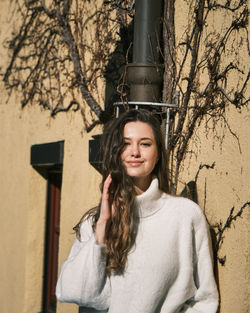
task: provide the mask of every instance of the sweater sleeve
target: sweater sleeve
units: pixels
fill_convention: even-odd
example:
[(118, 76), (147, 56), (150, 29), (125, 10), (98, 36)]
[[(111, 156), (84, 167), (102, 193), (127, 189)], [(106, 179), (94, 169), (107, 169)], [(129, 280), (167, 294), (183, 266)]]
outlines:
[(109, 307), (110, 293), (110, 281), (106, 274), (105, 268), (106, 268), (105, 246), (97, 243), (94, 236), (90, 219), (84, 221), (80, 228), (81, 240), (76, 239), (72, 247), (69, 255), (66, 261), (63, 263), (56, 288), (56, 293), (57, 299), (61, 302), (72, 302), (81, 306), (90, 307), (100, 310), (104, 310)]
[(196, 291), (194, 297), (187, 302), (184, 306), (181, 311), (183, 313), (216, 313), (218, 306), (218, 293), (217, 288), (214, 277), (213, 268), (213, 263), (211, 242), (209, 229), (205, 218), (199, 207), (199, 211), (193, 225), (194, 229), (193, 240), (194, 267), (193, 271), (194, 279), (196, 287)]

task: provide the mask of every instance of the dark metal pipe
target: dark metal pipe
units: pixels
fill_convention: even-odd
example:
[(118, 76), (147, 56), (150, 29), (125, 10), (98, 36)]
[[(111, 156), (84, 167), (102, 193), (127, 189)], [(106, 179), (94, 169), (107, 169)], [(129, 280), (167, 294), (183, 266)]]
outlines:
[(159, 44), (161, 35), (161, 25), (162, 7), (162, 0), (136, 0), (135, 7), (134, 27), (133, 50), (133, 63), (127, 65), (127, 80), (130, 87), (130, 101), (155, 102), (159, 102), (161, 97), (161, 88), (163, 76), (163, 66), (159, 64), (160, 54)]
[(130, 93), (129, 97), (130, 101), (145, 102), (160, 102), (161, 94), (161, 89), (163, 73), (162, 67), (158, 65), (137, 63), (131, 63), (133, 64), (128, 64), (127, 69), (127, 77), (128, 83), (130, 87)]
[(155, 64), (159, 63), (159, 49), (160, 29), (161, 31), (160, 22), (162, 14), (162, 0), (136, 0), (135, 5), (134, 29), (133, 52), (133, 63)]

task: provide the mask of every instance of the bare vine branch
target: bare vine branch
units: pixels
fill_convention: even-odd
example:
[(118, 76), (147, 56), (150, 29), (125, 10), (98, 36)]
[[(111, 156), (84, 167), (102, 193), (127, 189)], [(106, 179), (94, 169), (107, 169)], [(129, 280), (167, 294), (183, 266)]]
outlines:
[(247, 207), (250, 207), (250, 202), (248, 201), (249, 202), (245, 202), (238, 211), (234, 214), (235, 208), (236, 207), (232, 207), (231, 209), (228, 217), (224, 224), (223, 223), (222, 221), (221, 221), (212, 227), (216, 230), (216, 241), (215, 250), (217, 259), (221, 265), (225, 265), (226, 260), (226, 256), (222, 257), (220, 257), (219, 258), (218, 253), (223, 243), (224, 237), (225, 237), (225, 233), (227, 229), (230, 229), (233, 224), (233, 222), (237, 220), (240, 216), (241, 217), (244, 211)]
[[(77, 108), (82, 107), (87, 104), (91, 113), (95, 114), (98, 122), (92, 125), (105, 122), (107, 115), (102, 108), (100, 100), (103, 104), (103, 95), (99, 94), (97, 82), (104, 79), (105, 66), (108, 64), (110, 47), (116, 43), (120, 28), (129, 23), (124, 16), (129, 11), (133, 15), (133, 4), (126, 1), (111, 1), (101, 5), (89, 5), (88, 0), (67, 0), (53, 1), (49, 5), (44, 0), (28, 1), (13, 0), (22, 19), (20, 28), (7, 43), (7, 47), (12, 53), (9, 63), (3, 76), (5, 84), (9, 91), (18, 90), (22, 92), (22, 107), (37, 103), (50, 110), (53, 117), (59, 112), (66, 112), (72, 107), (72, 103), (78, 103)], [(96, 29), (96, 32), (89, 32), (88, 29)], [(66, 103), (70, 103), (67, 107)], [(86, 128), (90, 129), (86, 124)]]
[[(196, 129), (206, 117), (209, 117), (208, 121), (213, 121), (214, 126), (219, 119), (224, 122), (229, 131), (237, 140), (240, 152), (241, 150), (239, 140), (236, 134), (231, 128), (225, 116), (225, 109), (231, 103), (238, 111), (249, 103), (248, 92), (248, 85), (250, 74), (240, 67), (236, 60), (227, 61), (227, 57), (226, 53), (227, 49), (231, 45), (230, 41), (234, 36), (236, 32), (245, 31), (245, 33), (241, 32), (247, 45), (249, 41), (247, 28), (248, 24), (249, 13), (246, 1), (233, 2), (229, 1), (224, 5), (220, 5), (217, 1), (198, 1), (194, 6), (190, 6), (189, 16), (194, 16), (184, 34), (184, 38), (178, 43), (168, 35), (165, 35), (166, 39), (165, 48), (165, 64), (163, 100), (171, 98), (174, 90), (179, 89), (181, 97), (178, 109), (172, 113), (171, 122), (169, 144), (171, 179), (171, 188), (172, 192), (176, 192), (179, 179), (179, 174), (181, 166), (187, 152), (189, 144), (194, 135)], [(217, 14), (216, 11), (224, 12), (232, 17), (231, 21), (228, 25), (224, 27), (224, 32), (217, 33), (216, 31), (209, 32), (209, 24), (208, 19), (211, 14)], [(231, 75), (236, 72), (241, 82), (236, 90), (232, 88), (228, 90), (228, 81)], [(174, 24), (174, 20), (169, 19), (165, 13), (164, 25), (166, 34), (171, 31), (175, 39), (175, 33), (171, 30)], [(165, 5), (170, 9), (173, 2), (166, 0)], [(188, 74), (184, 76), (184, 68), (189, 68)], [(182, 58), (176, 59), (175, 54), (182, 55)], [(202, 79), (203, 72), (207, 74), (206, 79)], [(172, 75), (172, 79), (168, 77)]]

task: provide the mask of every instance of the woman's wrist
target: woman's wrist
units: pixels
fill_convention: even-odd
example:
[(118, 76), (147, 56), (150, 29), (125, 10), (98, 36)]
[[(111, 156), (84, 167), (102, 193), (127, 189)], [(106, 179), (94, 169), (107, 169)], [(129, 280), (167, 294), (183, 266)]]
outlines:
[(95, 231), (95, 238), (97, 243), (101, 244), (105, 244), (105, 237), (107, 221), (103, 220), (101, 220), (99, 219), (96, 224)]

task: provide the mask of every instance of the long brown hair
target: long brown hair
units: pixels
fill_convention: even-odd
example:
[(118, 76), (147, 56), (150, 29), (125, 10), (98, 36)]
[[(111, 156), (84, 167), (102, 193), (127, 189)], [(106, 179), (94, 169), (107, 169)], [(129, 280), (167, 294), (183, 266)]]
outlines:
[[(122, 114), (118, 119), (115, 119), (105, 125), (104, 132), (102, 138), (102, 157), (103, 155), (101, 192), (102, 191), (104, 182), (110, 173), (112, 178), (112, 183), (110, 188), (113, 195), (113, 203), (115, 203), (115, 212), (106, 230), (106, 246), (107, 262), (106, 269), (108, 276), (112, 273), (117, 274), (123, 272), (126, 264), (128, 254), (133, 244), (135, 234), (134, 233), (135, 226), (134, 219), (133, 204), (136, 194), (132, 179), (126, 173), (120, 157), (124, 147), (123, 131), (126, 124), (130, 122), (140, 121), (149, 124), (152, 128), (155, 138), (157, 146), (159, 159), (154, 169), (152, 174), (158, 178), (160, 189), (165, 192), (169, 192), (168, 183), (167, 159), (164, 140), (158, 119), (150, 112), (141, 108), (140, 110), (131, 110)], [(87, 218), (93, 217), (93, 230), (100, 215), (100, 203), (99, 206), (88, 211), (74, 228), (74, 229), (79, 236), (79, 228), (82, 221)]]

